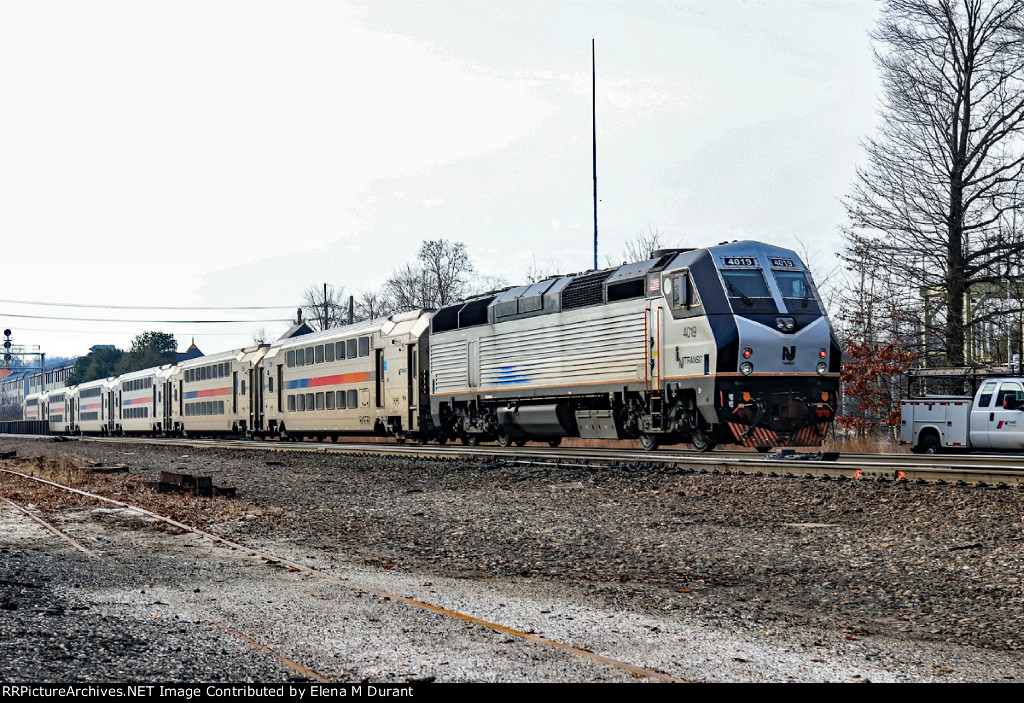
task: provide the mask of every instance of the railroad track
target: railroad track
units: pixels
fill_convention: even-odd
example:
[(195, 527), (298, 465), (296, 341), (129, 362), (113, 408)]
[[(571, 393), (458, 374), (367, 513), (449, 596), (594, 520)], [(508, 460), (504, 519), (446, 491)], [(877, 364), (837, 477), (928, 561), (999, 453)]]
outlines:
[(83, 437), (80, 441), (153, 444), (176, 446), (254, 449), (277, 451), (406, 456), (504, 462), (534, 466), (577, 464), (591, 466), (657, 466), (701, 473), (818, 478), (829, 480), (866, 479), (888, 481), (911, 481), (944, 484), (1024, 488), (1024, 456), (991, 454), (951, 455), (878, 454), (851, 453), (841, 455), (837, 461), (821, 461), (790, 459), (768, 459), (763, 455), (750, 452), (700, 452), (684, 450), (664, 450), (649, 452), (624, 448), (572, 448), (439, 445), (415, 446), (369, 442), (272, 442), (231, 439), (119, 438)]
[[(351, 580), (295, 560), (234, 542), (135, 505), (84, 491), (59, 483), (7, 469), (0, 469), (0, 473), (78, 495), (99, 503), (113, 505), (198, 536), (213, 545), (233, 551), (239, 551), (274, 567), (326, 581), (351, 593), (371, 594), (385, 602), (399, 603), (408, 608), (444, 618), (474, 625), (520, 640), (555, 650), (644, 679), (667, 682), (692, 682), (666, 673), (593, 652), (583, 646), (577, 646), (431, 603), (425, 600), (385, 590), (373, 585), (355, 583)], [(322, 683), (330, 683), (332, 679), (309, 664), (300, 662), (281, 653), (261, 640), (269, 638), (279, 641), (285, 638), (280, 632), (262, 636), (243, 631), (243, 627), (189, 603), (183, 587), (181, 595), (171, 598), (173, 607), (191, 614), (234, 636), (259, 651), (271, 656), (301, 678)], [(67, 531), (40, 516), (38, 509), (32, 510), (10, 498), (0, 497), (0, 507), (9, 506), (68, 543), (88, 558), (101, 561), (110, 568), (124, 570), (139, 584), (147, 583), (147, 573), (138, 563), (126, 564), (107, 557), (97, 549), (89, 549)], [(182, 583), (191, 586), (189, 579), (183, 579)], [(439, 641), (436, 646), (443, 647), (447, 644)]]
[[(861, 588), (849, 601), (841, 594), (850, 587), (837, 586), (837, 623), (884, 614), (901, 619), (903, 610), (886, 610), (890, 588), (936, 595), (932, 602), (945, 601), (944, 567), (959, 580), (962, 568), (979, 570), (977, 589), (967, 589), (963, 607), (946, 605), (950, 622), (975, 622), (978, 599), (994, 608), (1006, 605), (1001, 592), (991, 593), (989, 570), (1002, 569), (1001, 580), (1016, 579), (1011, 566), (1020, 539), (1000, 522), (1003, 508), (1009, 521), (1018, 513), (1019, 502), (1011, 491), (941, 491), (904, 485), (899, 488), (837, 481), (747, 481), (692, 475), (698, 471), (726, 473), (721, 465), (695, 469), (684, 464), (692, 456), (682, 452), (658, 452), (671, 457), (678, 469), (646, 471), (623, 458), (633, 455), (650, 464), (649, 455), (625, 450), (527, 448), (519, 451), (485, 446), (482, 460), (463, 447), (433, 447), (455, 461), (418, 465), (411, 461), (333, 458), (311, 454), (269, 455), (255, 449), (311, 452), (350, 451), (356, 454), (405, 454), (407, 446), (373, 445), (183, 442), (174, 440), (170, 451), (146, 452), (140, 444), (80, 446), (48, 444), (46, 455), (65, 453), (98, 456), (113, 466), (132, 454), (140, 469), (210, 466), (247, 490), (260, 485), (260, 504), (316, 508), (316, 515), (282, 525), (282, 532), (242, 527), (241, 513), (226, 514), (225, 535), (245, 534), (250, 546), (261, 546), (295, 564), (332, 565), (327, 570), (358, 584), (475, 616), (525, 632), (535, 628), (551, 639), (672, 674), (704, 680), (727, 680), (731, 673), (705, 669), (702, 632), (720, 638), (718, 624), (732, 617), (758, 617), (762, 611), (771, 615), (771, 639), (763, 628), (714, 650), (713, 656), (742, 667), (744, 680), (762, 680), (762, 670), (781, 671), (789, 651), (803, 652), (798, 674), (782, 673), (782, 680), (801, 679), (808, 667), (832, 670), (821, 680), (834, 680), (833, 657), (819, 657), (821, 646), (844, 653), (863, 649), (859, 632), (794, 630), (787, 595), (804, 604), (831, 594), (829, 577)], [(262, 636), (250, 620), (232, 621), (219, 585), (202, 591), (218, 597), (211, 615), (330, 678), (339, 678), (336, 671)], [(872, 628), (870, 639), (871, 662), (860, 660), (852, 674), (872, 670), (871, 680), (889, 680), (884, 665), (875, 666), (876, 652), (887, 652), (878, 662), (931, 661), (892, 650)], [(671, 560), (692, 550), (693, 560), (665, 573), (673, 579), (647, 586), (645, 567), (653, 566), (660, 576), (661, 547)], [(404, 612), (415, 610), (437, 620), (455, 620), (365, 591), (360, 604), (385, 602)], [(359, 542), (372, 545), (361, 552), (351, 540), (320, 539), (318, 531), (327, 525), (342, 534), (355, 524)], [(504, 590), (484, 605), (465, 605), (469, 589), (495, 592)], [(514, 499), (522, 496), (524, 506), (542, 504), (550, 489), (554, 507), (514, 514)], [(502, 604), (521, 610), (520, 597), (535, 609), (529, 619), (511, 617)], [(771, 537), (749, 521), (762, 513), (778, 527)], [(233, 444), (251, 453), (190, 451), (189, 447), (225, 447)], [(522, 485), (522, 492), (490, 496), (488, 485), (493, 477), (503, 491)], [(582, 524), (592, 516), (598, 530), (561, 530), (560, 524)], [(510, 636), (495, 648), (535, 653), (541, 645), (507, 646)], [(619, 543), (619, 516), (634, 515), (624, 541)], [(977, 536), (964, 517), (982, 517), (986, 536)], [(326, 586), (309, 588), (304, 595), (317, 598), (337, 595)], [(262, 466), (282, 466), (281, 482), (266, 479)], [(517, 470), (516, 464), (546, 466), (569, 465), (569, 470)], [(899, 529), (891, 529), (892, 513), (885, 505), (895, 493)], [(518, 557), (495, 569), (482, 562), (510, 554)], [(464, 508), (462, 494), (452, 492), (463, 480), (473, 482)], [(688, 629), (676, 609), (697, 617), (701, 627)], [(341, 506), (337, 518), (318, 515), (332, 500)], [(771, 498), (764, 510), (745, 514), (762, 494)], [(217, 510), (210, 510), (193, 524), (216, 524)], [(566, 567), (578, 558), (593, 566), (593, 573)], [(835, 541), (859, 550), (850, 558), (834, 549)], [(600, 621), (579, 614), (602, 609), (613, 604)], [(432, 477), (439, 480), (435, 496), (422, 495)], [(927, 508), (931, 500), (946, 507), (938, 518)], [(326, 494), (307, 506), (307, 500), (323, 484)], [(775, 631), (786, 633), (783, 647), (774, 647)], [(383, 471), (382, 486), (369, 479), (374, 469)], [(375, 559), (382, 544), (395, 559)], [(258, 616), (266, 601), (257, 595), (252, 602)], [(1009, 642), (1018, 631), (994, 629)], [(34, 455), (28, 442), (15, 447), (24, 455)], [(606, 524), (616, 530), (611, 539), (599, 529)], [(903, 550), (920, 556), (907, 566)], [(440, 625), (419, 630), (432, 637)], [(268, 560), (253, 558), (252, 567), (262, 567)], [(620, 467), (602, 474), (601, 463)], [(723, 610), (703, 611), (705, 601)], [(442, 523), (441, 530), (429, 531), (430, 522)], [(941, 628), (945, 609), (933, 618)], [(481, 637), (482, 626), (465, 623)], [(721, 459), (716, 455), (696, 455), (698, 459)], [(625, 572), (613, 565), (622, 556)], [(604, 670), (606, 666), (594, 662), (590, 670)], [(632, 506), (655, 505), (649, 512)], [(773, 574), (789, 574), (780, 583)], [(554, 610), (538, 610), (554, 601)], [(523, 672), (536, 664), (524, 661)], [(1005, 621), (997, 612), (992, 623)], [(404, 514), (425, 516), (405, 520)], [(492, 499), (501, 504), (489, 511)], [(619, 584), (620, 573), (631, 575)]]

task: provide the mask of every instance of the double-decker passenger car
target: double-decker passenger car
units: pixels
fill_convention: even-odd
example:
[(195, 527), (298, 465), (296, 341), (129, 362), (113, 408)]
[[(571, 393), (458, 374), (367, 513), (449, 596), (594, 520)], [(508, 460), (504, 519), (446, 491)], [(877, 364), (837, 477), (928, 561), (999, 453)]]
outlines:
[(110, 422), (112, 408), (115, 408), (113, 394), (116, 377), (91, 381), (78, 385), (72, 392), (72, 396), (75, 400), (72, 431), (82, 434), (108, 434), (112, 429)]
[(272, 345), (260, 363), (262, 371), (262, 412), (255, 425), (258, 434), (276, 434), (283, 437), (310, 436), (336, 436), (340, 434), (392, 434), (402, 441), (409, 437), (424, 437), (421, 414), (419, 368), (426, 351), (425, 334), (429, 325), (429, 313), (416, 311), (279, 341)]
[(45, 393), (43, 403), (45, 416), (49, 424), (49, 430), (51, 434), (66, 434), (70, 432), (72, 421), (72, 389), (62, 388)]
[(45, 420), (44, 405), (44, 394), (40, 393), (33, 393), (25, 397), (24, 402), (23, 416), (24, 420), (28, 421)]
[(114, 411), (112, 419), (113, 432), (119, 434), (157, 434), (163, 432), (164, 412), (164, 382), (172, 371), (174, 365), (164, 365), (127, 374), (117, 377), (114, 387)]
[(246, 433), (251, 426), (250, 390), (252, 371), (267, 349), (264, 344), (200, 357), (179, 363), (167, 376), (167, 388), (171, 398), (170, 411), (166, 426), (183, 435), (221, 435)]

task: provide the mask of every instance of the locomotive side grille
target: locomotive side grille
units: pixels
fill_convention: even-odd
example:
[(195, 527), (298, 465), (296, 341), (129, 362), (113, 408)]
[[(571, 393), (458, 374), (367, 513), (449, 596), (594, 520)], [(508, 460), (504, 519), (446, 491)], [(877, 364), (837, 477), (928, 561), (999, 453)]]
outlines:
[(600, 304), (604, 301), (603, 284), (614, 272), (614, 270), (597, 272), (576, 278), (562, 291), (562, 309), (565, 310)]
[(650, 270), (653, 272), (663, 270), (668, 264), (681, 251), (687, 251), (685, 250), (671, 250), (671, 251), (661, 256), (656, 263)]
[(431, 374), (434, 384), (432, 391), (437, 393), (465, 391), (468, 387), (468, 354), (467, 345), (464, 340), (457, 340), (452, 342), (434, 342), (431, 347), (430, 356)]

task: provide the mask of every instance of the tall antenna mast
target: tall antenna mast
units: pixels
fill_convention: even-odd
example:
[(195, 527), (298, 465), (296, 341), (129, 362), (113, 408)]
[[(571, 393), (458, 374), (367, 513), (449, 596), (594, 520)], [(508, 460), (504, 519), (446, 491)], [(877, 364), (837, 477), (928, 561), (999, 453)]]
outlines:
[(597, 206), (598, 202), (597, 195), (597, 181), (596, 158), (597, 151), (596, 140), (596, 61), (595, 40), (592, 38), (592, 124), (593, 146), (593, 172), (594, 194), (594, 255), (593, 266), (594, 270), (598, 270), (598, 239)]

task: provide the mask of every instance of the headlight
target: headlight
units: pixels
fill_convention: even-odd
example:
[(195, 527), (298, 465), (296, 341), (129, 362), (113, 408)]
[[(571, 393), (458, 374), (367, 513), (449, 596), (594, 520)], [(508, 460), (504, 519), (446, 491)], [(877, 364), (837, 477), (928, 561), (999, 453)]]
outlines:
[(818, 375), (824, 375), (827, 371), (827, 364), (823, 362), (819, 362), (816, 368)]
[(783, 332), (793, 332), (795, 329), (795, 322), (794, 318), (788, 317), (778, 317), (776, 320), (777, 329)]
[[(753, 365), (749, 362), (743, 362), (740, 366), (740, 372), (744, 375), (748, 376), (752, 373), (753, 369)], [(819, 371), (820, 374), (824, 372)]]

